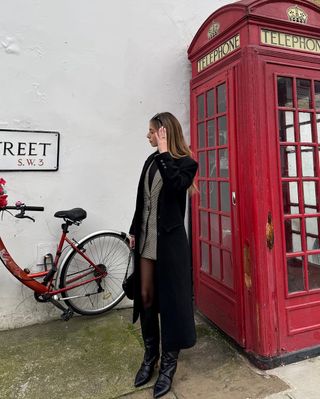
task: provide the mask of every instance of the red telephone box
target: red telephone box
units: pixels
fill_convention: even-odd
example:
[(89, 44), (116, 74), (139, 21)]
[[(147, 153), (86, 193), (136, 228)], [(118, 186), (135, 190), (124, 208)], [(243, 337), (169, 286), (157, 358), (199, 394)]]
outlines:
[(220, 8), (207, 19), (196, 34), (189, 49), (189, 58), (192, 63), (191, 98), (191, 145), (199, 164), (197, 182), (199, 193), (193, 197), (193, 255), (196, 304), (199, 310), (243, 347), (248, 354), (264, 369), (302, 357), (320, 353), (320, 114), (320, 7), (308, 1), (282, 1), (244, 0)]

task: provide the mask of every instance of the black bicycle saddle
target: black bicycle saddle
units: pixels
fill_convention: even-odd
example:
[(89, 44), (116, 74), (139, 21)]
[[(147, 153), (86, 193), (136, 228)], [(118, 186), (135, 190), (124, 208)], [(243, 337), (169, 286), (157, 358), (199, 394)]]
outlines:
[(68, 219), (72, 221), (73, 222), (77, 222), (83, 220), (87, 217), (87, 214), (85, 210), (81, 208), (74, 208), (70, 210), (57, 211), (54, 215), (54, 217)]

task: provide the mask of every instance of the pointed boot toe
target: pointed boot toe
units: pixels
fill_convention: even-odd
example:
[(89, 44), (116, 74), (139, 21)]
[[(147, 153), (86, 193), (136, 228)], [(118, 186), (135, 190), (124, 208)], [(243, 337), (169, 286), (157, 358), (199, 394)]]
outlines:
[(137, 387), (143, 386), (145, 384), (151, 379), (152, 374), (142, 365), (141, 366), (136, 375), (134, 383), (134, 386)]
[(170, 391), (172, 383), (172, 379), (163, 374), (160, 374), (158, 378), (154, 387), (154, 398), (159, 398), (163, 396)]
[(135, 378), (134, 385), (135, 387), (139, 387), (149, 382), (152, 377), (154, 370), (158, 360), (158, 358), (154, 358), (151, 362), (147, 362), (145, 361), (141, 364), (140, 368), (137, 373)]
[(179, 351), (175, 351), (173, 352), (163, 352), (162, 354), (160, 368), (159, 375), (154, 387), (154, 398), (159, 398), (169, 392), (171, 388), (173, 377), (176, 371), (177, 366), (177, 362)]

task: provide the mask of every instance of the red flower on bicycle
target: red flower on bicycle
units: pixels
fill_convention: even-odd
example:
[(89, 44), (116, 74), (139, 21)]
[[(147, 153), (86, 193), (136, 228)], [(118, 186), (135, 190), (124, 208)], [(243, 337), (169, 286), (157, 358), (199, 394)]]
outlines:
[(7, 195), (1, 195), (0, 198), (0, 208), (3, 207), (7, 206)]
[(3, 187), (6, 183), (6, 181), (2, 178), (0, 178), (0, 208), (3, 207), (5, 207), (7, 204), (7, 195), (5, 194), (6, 192)]

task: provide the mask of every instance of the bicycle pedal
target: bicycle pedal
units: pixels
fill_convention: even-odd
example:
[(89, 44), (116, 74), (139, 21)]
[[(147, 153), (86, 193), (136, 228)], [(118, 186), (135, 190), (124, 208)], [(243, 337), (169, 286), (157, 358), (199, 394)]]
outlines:
[(72, 309), (68, 308), (69, 309), (65, 309), (62, 314), (61, 317), (64, 321), (66, 321), (70, 320), (73, 316), (74, 313)]

